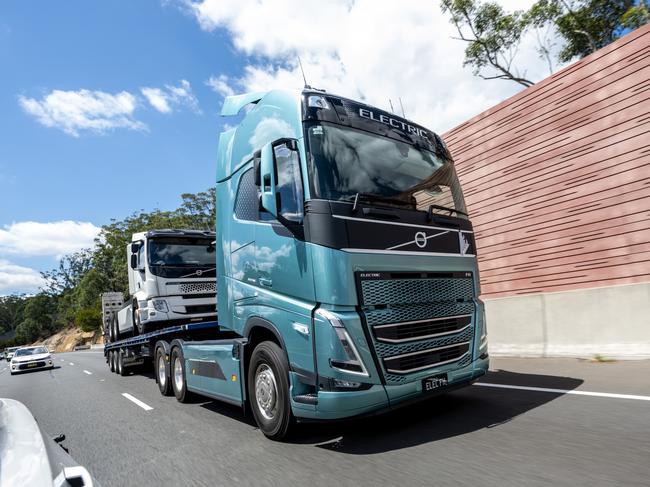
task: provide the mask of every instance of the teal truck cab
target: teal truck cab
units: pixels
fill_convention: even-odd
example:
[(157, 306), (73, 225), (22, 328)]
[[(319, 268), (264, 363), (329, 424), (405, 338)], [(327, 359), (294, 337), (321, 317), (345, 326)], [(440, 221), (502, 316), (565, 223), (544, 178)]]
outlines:
[(130, 366), (152, 360), (160, 392), (186, 402), (193, 392), (243, 407), (248, 406), (263, 433), (274, 440), (284, 438), (294, 421), (331, 420), (378, 413), (471, 383), (488, 370), (487, 336), (483, 305), (479, 299), (479, 283), (474, 236), (451, 157), (442, 140), (430, 130), (379, 109), (317, 90), (298, 92), (274, 91), (227, 97), (221, 114), (232, 117), (246, 109), (239, 125), (221, 134), (218, 149), (216, 247), (218, 321), (188, 322), (106, 343), (104, 353), (111, 370), (123, 376)]
[(293, 418), (322, 420), (344, 418), (381, 411), (427, 397), (431, 392), (466, 385), (488, 371), (487, 336), (483, 305), (479, 298), (479, 280), (474, 237), (451, 156), (441, 138), (424, 127), (380, 109), (307, 87), (303, 92), (274, 91), (227, 97), (221, 115), (234, 116), (247, 107), (240, 124), (221, 134), (218, 151), (217, 184), (217, 259), (218, 315), (220, 330), (231, 330), (248, 341), (242, 349), (247, 386), (242, 388), (258, 424), (267, 437), (284, 437)]

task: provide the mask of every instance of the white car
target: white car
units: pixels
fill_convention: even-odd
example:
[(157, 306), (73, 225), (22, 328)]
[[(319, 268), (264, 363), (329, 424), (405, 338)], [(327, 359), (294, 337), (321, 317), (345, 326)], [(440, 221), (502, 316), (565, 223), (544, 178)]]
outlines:
[(15, 351), (21, 347), (10, 347), (5, 350), (5, 357), (7, 362), (9, 362), (14, 355)]
[(2, 467), (0, 478), (0, 487), (100, 487), (97, 482), (84, 467), (79, 465), (61, 446), (61, 441), (65, 440), (65, 435), (60, 435), (54, 439), (44, 435), (38, 424), (26, 406), (16, 400), (0, 398), (0, 428), (2, 439), (0, 443), (0, 463)]
[(11, 360), (10, 365), (10, 371), (11, 375), (28, 370), (47, 369), (53, 368), (53, 359), (48, 349), (43, 346), (36, 346), (34, 347), (25, 347), (17, 349)]

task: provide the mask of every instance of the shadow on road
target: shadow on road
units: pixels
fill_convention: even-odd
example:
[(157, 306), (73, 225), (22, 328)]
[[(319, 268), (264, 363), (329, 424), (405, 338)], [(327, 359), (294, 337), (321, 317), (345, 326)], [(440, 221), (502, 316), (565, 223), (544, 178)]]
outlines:
[[(496, 427), (557, 398), (560, 394), (471, 386), (466, 388), (374, 417), (333, 423), (307, 423), (298, 428), (291, 442), (301, 444), (314, 444), (318, 447), (343, 453), (363, 455), (401, 449), (466, 434), (480, 429)], [(577, 388), (584, 381), (574, 378), (524, 374), (500, 370), (489, 373), (481, 382), (552, 388), (570, 390)]]

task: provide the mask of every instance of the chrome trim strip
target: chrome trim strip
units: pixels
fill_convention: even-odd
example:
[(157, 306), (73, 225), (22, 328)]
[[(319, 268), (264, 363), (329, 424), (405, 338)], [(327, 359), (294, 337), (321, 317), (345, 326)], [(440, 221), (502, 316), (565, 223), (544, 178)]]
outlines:
[(383, 361), (388, 360), (405, 357), (409, 356), (418, 355), (431, 352), (451, 348), (458, 346), (464, 345), (468, 345), (472, 342), (468, 341), (464, 341), (466, 342), (461, 342), (434, 348), (422, 350), (414, 352), (410, 352), (405, 354), (395, 355), (388, 357), (383, 357)]
[(378, 325), (374, 325), (373, 328), (384, 328), (388, 327), (399, 326), (409, 324), (414, 324), (433, 321), (439, 321), (449, 319), (470, 317), (471, 319), (472, 314), (464, 314), (462, 315), (457, 315), (442, 317), (433, 318), (418, 320), (399, 322), (388, 324)]
[(341, 251), (352, 253), (367, 253), (382, 254), (405, 255), (433, 256), (456, 257), (464, 258), (467, 257), (474, 258), (475, 254), (444, 253), (429, 252), (409, 251), (384, 250), (378, 249), (370, 249), (348, 248), (342, 248)]
[(383, 342), (394, 343), (400, 343), (412, 341), (416, 341), (443, 336), (457, 334), (463, 332), (472, 326), (472, 323), (469, 324), (460, 329), (451, 331), (434, 334), (425, 335), (403, 339), (393, 339), (381, 338), (375, 337), (377, 341)]
[(426, 369), (433, 368), (450, 363), (459, 361), (469, 354), (469, 351), (462, 355), (457, 358), (428, 365), (411, 369), (405, 370), (386, 369), (387, 371), (392, 373), (401, 375)]
[[(332, 215), (333, 219), (334, 218), (372, 223), (410, 227), (432, 229), (447, 231), (460, 232), (460, 229), (452, 229), (440, 227), (414, 224), (407, 223), (393, 222), (363, 218), (345, 216), (341, 215)], [(465, 233), (474, 233), (471, 231), (461, 230)]]

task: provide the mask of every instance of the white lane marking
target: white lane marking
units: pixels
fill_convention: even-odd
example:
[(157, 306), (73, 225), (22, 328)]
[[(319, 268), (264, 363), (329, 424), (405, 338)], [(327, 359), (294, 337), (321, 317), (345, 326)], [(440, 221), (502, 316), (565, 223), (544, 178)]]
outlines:
[(567, 394), (587, 396), (600, 397), (619, 399), (628, 399), (635, 400), (650, 401), (650, 396), (636, 395), (610, 393), (585, 391), (579, 390), (568, 390), (549, 388), (545, 388), (525, 386), (519, 386), (490, 383), (478, 382), (473, 385), (478, 386), (498, 388), (522, 390), (560, 394)]
[(122, 396), (133, 402), (145, 410), (148, 411), (153, 409), (152, 407), (143, 402), (138, 399), (127, 393), (122, 393)]
[(84, 373), (88, 375), (92, 375), (92, 372), (91, 372), (87, 370), (83, 370)]
[(65, 359), (61, 359), (60, 358), (61, 362), (65, 362)]
[(100, 383), (101, 382), (105, 381), (105, 379), (99, 379)]
[(69, 362), (69, 365), (74, 366), (74, 363), (73, 362)]

